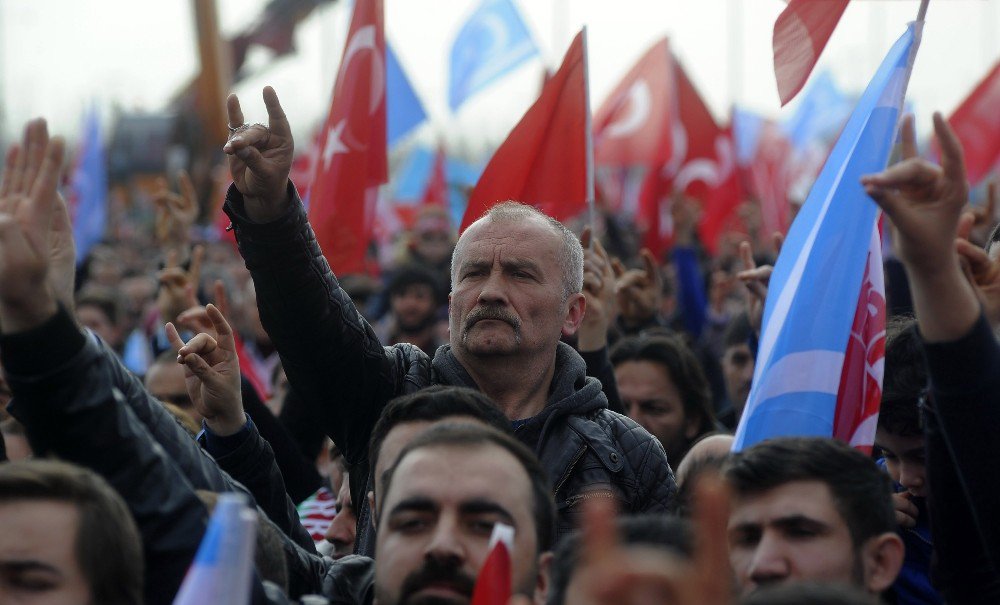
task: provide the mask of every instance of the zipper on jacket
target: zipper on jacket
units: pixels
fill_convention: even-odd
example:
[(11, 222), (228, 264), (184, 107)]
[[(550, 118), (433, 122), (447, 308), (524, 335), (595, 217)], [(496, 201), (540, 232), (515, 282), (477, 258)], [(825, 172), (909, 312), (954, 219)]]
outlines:
[(571, 474), (575, 466), (587, 451), (588, 448), (585, 444), (575, 455), (563, 476), (553, 490), (553, 494), (557, 494)]
[(566, 500), (566, 504), (569, 508), (574, 506), (582, 501), (597, 499), (608, 499), (615, 500), (615, 496), (611, 490), (595, 490), (576, 495), (571, 497)]

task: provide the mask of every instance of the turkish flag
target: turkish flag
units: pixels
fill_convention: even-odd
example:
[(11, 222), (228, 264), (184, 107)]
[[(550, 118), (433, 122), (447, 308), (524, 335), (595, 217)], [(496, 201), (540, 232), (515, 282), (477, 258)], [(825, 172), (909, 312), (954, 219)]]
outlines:
[(331, 107), (319, 138), (319, 154), (309, 196), (309, 218), (321, 247), (332, 268), (340, 275), (363, 272), (365, 268), (365, 252), (370, 239), (378, 187), (387, 180), (385, 66), (385, 47), (382, 0), (356, 0), (350, 28), (333, 92)]
[(622, 79), (595, 113), (593, 121), (595, 163), (602, 166), (661, 165), (668, 159), (671, 149), (671, 121), (676, 119), (677, 111), (672, 73), (674, 61), (665, 37), (648, 50)]
[(648, 173), (640, 195), (638, 222), (647, 228), (644, 244), (660, 258), (670, 244), (671, 232), (665, 208), (673, 192), (681, 192), (702, 202), (702, 220), (699, 225), (699, 237), (708, 251), (714, 254), (717, 249), (719, 237), (731, 221), (735, 210), (742, 201), (742, 193), (736, 163), (734, 144), (729, 130), (720, 128), (680, 64), (674, 59), (673, 64), (674, 87), (676, 91), (677, 119), (671, 121), (671, 156), (663, 165)]
[(421, 201), (421, 206), (442, 206), (447, 207), (449, 200), (449, 189), (446, 174), (446, 154), (443, 146), (439, 145), (436, 154), (432, 170)]
[(791, 0), (775, 22), (772, 40), (775, 72), (780, 100), (783, 106), (796, 96), (804, 85), (847, 6), (849, 0)]
[(766, 120), (761, 127), (754, 153), (747, 165), (740, 167), (746, 188), (750, 190), (759, 202), (761, 214), (761, 241), (776, 231), (785, 232), (789, 222), (789, 213), (788, 190), (796, 174), (793, 168), (792, 145), (779, 124), (771, 120)]
[(530, 107), (497, 150), (485, 168), (470, 197), (461, 225), (462, 231), (498, 202), (513, 200), (533, 205), (546, 214), (558, 220), (570, 219), (585, 209), (587, 201), (587, 139), (589, 124), (587, 92), (587, 70), (584, 33), (580, 32), (573, 40), (559, 69), (545, 85), (538, 100)]
[(998, 62), (955, 111), (948, 120), (961, 142), (964, 151), (968, 178), (971, 184), (976, 185), (995, 167), (1000, 157), (1000, 120), (997, 120), (997, 108), (1000, 104), (1000, 62)]
[(512, 567), (510, 555), (513, 544), (513, 529), (498, 522), (495, 526), (490, 542), (490, 551), (477, 576), (471, 600), (469, 605), (507, 605), (512, 593)]

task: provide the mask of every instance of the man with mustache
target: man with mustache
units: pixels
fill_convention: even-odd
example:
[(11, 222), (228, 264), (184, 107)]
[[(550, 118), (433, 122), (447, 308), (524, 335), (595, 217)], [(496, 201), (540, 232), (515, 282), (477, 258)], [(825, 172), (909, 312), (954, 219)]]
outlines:
[(479, 424), (451, 423), (435, 425), (419, 435), (401, 451), (394, 465), (384, 473), (383, 490), (377, 505), (378, 536), (375, 578), (375, 601), (380, 605), (469, 603), (480, 570), (489, 552), (489, 542), (496, 522), (515, 528), (511, 554), (512, 591), (528, 597), (537, 605), (544, 603), (548, 591), (555, 513), (545, 473), (529, 449), (509, 436)]
[(511, 422), (517, 438), (537, 455), (548, 474), (558, 507), (558, 532), (569, 532), (581, 502), (592, 497), (613, 499), (624, 513), (666, 511), (677, 488), (660, 443), (632, 420), (610, 411), (599, 381), (586, 377), (586, 365), (577, 352), (559, 340), (576, 332), (584, 316), (583, 251), (578, 239), (558, 222), (528, 206), (508, 202), (495, 207), (462, 234), (453, 253), (449, 315), (450, 343), (439, 348), (431, 358), (408, 343), (384, 348), (341, 287), (322, 254), (293, 184), (288, 180), (293, 144), (288, 121), (272, 88), (264, 88), (269, 124), (247, 126), (236, 96), (229, 98), (229, 126), (235, 130), (225, 148), (234, 180), (224, 207), (233, 223), (239, 247), (256, 285), (261, 319), (281, 355), (289, 381), (351, 464), (352, 496), (359, 511), (370, 486), (354, 482), (368, 475), (367, 443), (374, 424), (388, 399), (436, 384), (472, 387), (488, 395)]

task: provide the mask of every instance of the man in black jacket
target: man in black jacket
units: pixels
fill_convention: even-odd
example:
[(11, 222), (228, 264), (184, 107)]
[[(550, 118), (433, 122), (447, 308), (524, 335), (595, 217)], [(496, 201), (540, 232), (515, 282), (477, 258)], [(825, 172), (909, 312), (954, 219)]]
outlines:
[[(609, 410), (599, 382), (586, 376), (583, 358), (558, 339), (575, 333), (586, 310), (582, 293), (583, 255), (579, 241), (559, 223), (526, 206), (506, 203), (472, 225), (460, 238), (453, 257), (450, 303), (450, 344), (440, 348), (431, 360), (417, 348), (405, 344), (384, 348), (337, 282), (319, 247), (294, 186), (288, 181), (293, 145), (288, 122), (272, 88), (263, 90), (270, 125), (245, 126), (238, 99), (231, 95), (228, 106), (233, 135), (225, 147), (234, 181), (224, 208), (232, 220), (241, 252), (255, 282), (262, 321), (281, 355), (288, 379), (306, 403), (313, 407), (352, 468), (352, 477), (365, 477), (367, 440), (383, 406), (390, 398), (435, 384), (475, 387), (489, 396), (513, 423), (516, 436), (537, 454), (549, 475), (558, 508), (560, 533), (570, 530), (577, 505), (583, 498), (604, 497), (617, 500), (623, 512), (663, 511), (669, 507), (675, 491), (673, 476), (660, 443), (634, 422)], [(360, 508), (366, 488), (355, 482), (351, 494)]]

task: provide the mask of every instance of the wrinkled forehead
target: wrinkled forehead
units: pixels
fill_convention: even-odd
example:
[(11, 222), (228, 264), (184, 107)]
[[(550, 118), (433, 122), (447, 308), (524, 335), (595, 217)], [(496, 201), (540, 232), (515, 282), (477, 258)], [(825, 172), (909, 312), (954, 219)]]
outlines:
[(542, 218), (532, 215), (526, 215), (495, 220), (489, 216), (481, 218), (465, 230), (459, 238), (455, 251), (455, 266), (473, 256), (492, 256), (501, 251), (508, 256), (548, 254), (558, 254), (562, 241), (560, 236), (551, 225)]

